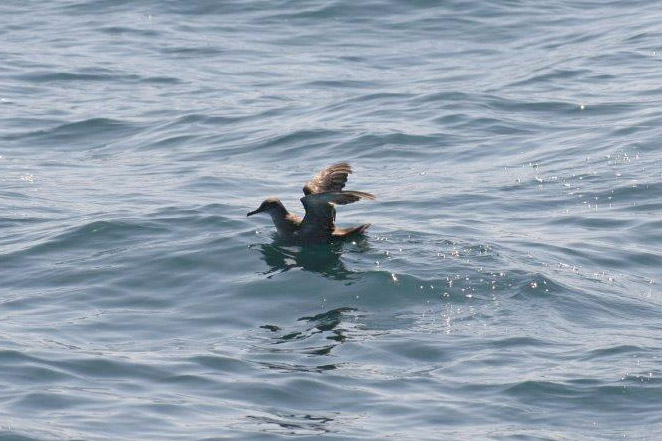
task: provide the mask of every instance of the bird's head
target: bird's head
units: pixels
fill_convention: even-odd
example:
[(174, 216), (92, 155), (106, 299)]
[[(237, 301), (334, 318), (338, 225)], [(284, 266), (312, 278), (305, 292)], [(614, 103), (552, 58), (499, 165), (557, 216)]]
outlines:
[(251, 216), (260, 213), (265, 212), (269, 214), (281, 212), (286, 212), (285, 208), (279, 199), (275, 198), (269, 198), (265, 199), (257, 209), (248, 213), (247, 212), (247, 216)]

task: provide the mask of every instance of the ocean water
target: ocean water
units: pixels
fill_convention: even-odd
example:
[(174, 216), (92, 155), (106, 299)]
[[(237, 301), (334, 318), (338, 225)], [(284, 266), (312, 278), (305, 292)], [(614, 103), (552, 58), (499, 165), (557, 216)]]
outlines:
[[(8, 0), (0, 8), (0, 440), (467, 440), (659, 440), (662, 423), (662, 10), (657, 1), (524, 0), (399, 1), (393, 0), (153, 1)], [(278, 243), (268, 217), (246, 217), (266, 196), (279, 196), (292, 211), (301, 213), (301, 188), (320, 168), (342, 160), (354, 166), (347, 188), (375, 193), (379, 200), (338, 207), (339, 225), (373, 224), (365, 237), (341, 244), (304, 248)]]

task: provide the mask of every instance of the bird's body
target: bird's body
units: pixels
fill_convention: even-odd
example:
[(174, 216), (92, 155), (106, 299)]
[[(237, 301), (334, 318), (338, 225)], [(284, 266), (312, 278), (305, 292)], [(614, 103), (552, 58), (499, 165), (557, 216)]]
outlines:
[(335, 226), (336, 211), (334, 206), (352, 203), (362, 199), (376, 199), (372, 194), (356, 191), (343, 191), (348, 176), (352, 171), (350, 165), (344, 162), (330, 166), (323, 170), (303, 187), (304, 195), (301, 201), (305, 209), (305, 214), (304, 218), (289, 212), (279, 200), (275, 198), (266, 199), (257, 210), (250, 212), (247, 216), (263, 212), (270, 214), (279, 235), (284, 238), (298, 241), (304, 243), (322, 243), (329, 242), (335, 238), (343, 238), (362, 233), (368, 228), (370, 224), (364, 224), (360, 226), (351, 228), (339, 228)]

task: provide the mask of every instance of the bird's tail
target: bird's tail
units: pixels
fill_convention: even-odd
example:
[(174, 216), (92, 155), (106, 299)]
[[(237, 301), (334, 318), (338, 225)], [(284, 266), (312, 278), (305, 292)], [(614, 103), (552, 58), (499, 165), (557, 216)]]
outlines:
[(346, 228), (340, 228), (336, 227), (333, 232), (333, 237), (340, 238), (345, 238), (353, 236), (362, 234), (369, 228), (371, 224), (367, 223), (356, 227)]

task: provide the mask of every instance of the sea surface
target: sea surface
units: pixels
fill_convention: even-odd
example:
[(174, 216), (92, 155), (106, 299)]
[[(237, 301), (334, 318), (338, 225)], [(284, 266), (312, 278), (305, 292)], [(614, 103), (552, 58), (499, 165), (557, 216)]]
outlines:
[[(134, 0), (9, 0), (0, 2), (0, 441), (290, 440), (505, 441), (661, 440), (662, 423), (662, 7), (659, 1), (391, 0)], [(328, 246), (301, 247), (280, 242), (268, 216), (245, 217), (267, 196), (278, 196), (294, 212), (302, 213), (301, 188), (320, 168), (344, 160), (355, 168), (346, 188), (374, 193), (379, 199), (338, 207), (338, 225), (373, 224), (364, 237)]]

